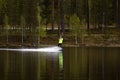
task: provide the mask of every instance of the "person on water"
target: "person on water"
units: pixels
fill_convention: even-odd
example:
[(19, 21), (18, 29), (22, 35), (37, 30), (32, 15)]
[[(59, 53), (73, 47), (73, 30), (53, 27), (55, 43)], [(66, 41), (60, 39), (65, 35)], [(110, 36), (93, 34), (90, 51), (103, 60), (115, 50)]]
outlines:
[(60, 48), (63, 42), (63, 39), (61, 34), (58, 40), (58, 45)]

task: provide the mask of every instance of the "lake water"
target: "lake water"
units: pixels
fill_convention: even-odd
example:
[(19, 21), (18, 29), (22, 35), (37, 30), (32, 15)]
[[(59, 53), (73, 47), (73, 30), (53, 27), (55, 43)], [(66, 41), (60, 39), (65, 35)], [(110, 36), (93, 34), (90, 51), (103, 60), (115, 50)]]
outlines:
[(100, 47), (64, 47), (62, 51), (58, 52), (30, 52), (14, 51), (0, 50), (0, 80), (120, 80), (120, 58), (120, 48), (116, 48)]

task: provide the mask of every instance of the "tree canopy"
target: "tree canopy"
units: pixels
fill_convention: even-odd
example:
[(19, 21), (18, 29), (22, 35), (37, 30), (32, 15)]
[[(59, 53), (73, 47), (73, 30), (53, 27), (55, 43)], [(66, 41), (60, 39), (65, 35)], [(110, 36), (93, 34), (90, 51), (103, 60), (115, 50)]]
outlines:
[[(55, 24), (59, 24), (59, 27), (64, 28), (64, 24), (69, 24), (70, 18), (71, 15), (75, 14), (79, 17), (80, 21), (86, 21), (87, 24), (89, 22), (90, 25), (94, 25), (96, 28), (96, 26), (101, 27), (101, 25), (110, 25), (117, 24), (117, 26), (120, 26), (120, 12), (119, 14), (120, 8), (119, 4), (120, 2), (117, 0), (0, 0), (0, 25), (3, 25), (4, 23), (4, 16), (7, 15), (9, 20), (9, 25), (20, 25), (21, 17), (22, 16), (25, 18), (26, 26), (34, 28), (35, 27), (38, 25), (38, 21), (36, 16), (39, 14), (41, 17), (41, 19), (42, 23), (49, 24), (47, 23)], [(37, 13), (38, 11), (37, 7), (39, 4), (41, 11), (40, 13)], [(65, 20), (67, 21), (64, 21)]]

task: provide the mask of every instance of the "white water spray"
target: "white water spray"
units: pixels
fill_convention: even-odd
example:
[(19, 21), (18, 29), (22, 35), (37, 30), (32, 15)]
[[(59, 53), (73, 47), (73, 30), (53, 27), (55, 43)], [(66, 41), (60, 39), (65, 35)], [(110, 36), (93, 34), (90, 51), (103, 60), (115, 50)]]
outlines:
[(54, 46), (52, 47), (37, 48), (22, 48), (18, 49), (6, 48), (0, 48), (0, 50), (15, 51), (19, 51), (28, 52), (61, 52), (62, 48), (61, 47)]

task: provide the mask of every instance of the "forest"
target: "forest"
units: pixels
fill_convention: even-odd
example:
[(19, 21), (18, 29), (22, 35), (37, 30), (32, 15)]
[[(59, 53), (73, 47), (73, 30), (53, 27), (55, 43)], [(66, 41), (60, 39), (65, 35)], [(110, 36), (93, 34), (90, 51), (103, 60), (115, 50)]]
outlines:
[[(8, 39), (8, 34), (9, 34), (11, 29), (16, 29), (15, 31), (22, 33), (22, 36), (27, 35), (27, 31), (24, 31), (28, 29), (30, 30), (28, 31), (32, 31), (42, 36), (49, 30), (46, 29), (50, 29), (53, 34), (56, 28), (59, 30), (57, 30), (58, 36), (61, 32), (64, 33), (67, 31), (64, 29), (72, 29), (73, 33), (77, 36), (80, 34), (90, 33), (89, 32), (91, 29), (96, 31), (96, 33), (100, 31), (96, 29), (101, 29), (102, 31), (102, 32), (110, 27), (119, 29), (120, 25), (120, 0), (0, 0), (0, 28), (2, 36), (6, 36), (6, 34)], [(78, 40), (76, 36), (75, 39), (77, 39)], [(44, 30), (45, 28), (45, 32)]]

